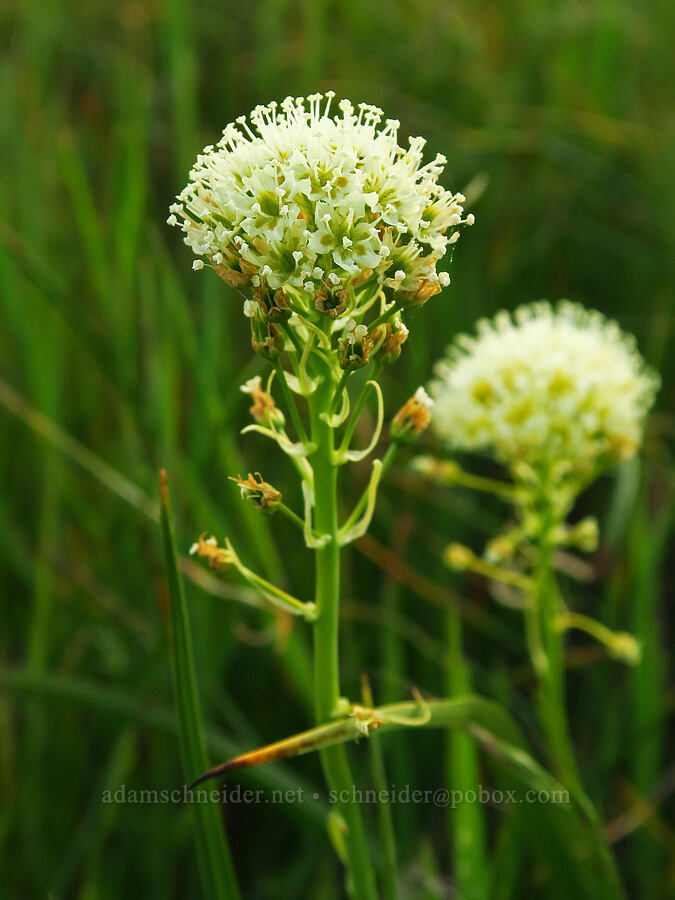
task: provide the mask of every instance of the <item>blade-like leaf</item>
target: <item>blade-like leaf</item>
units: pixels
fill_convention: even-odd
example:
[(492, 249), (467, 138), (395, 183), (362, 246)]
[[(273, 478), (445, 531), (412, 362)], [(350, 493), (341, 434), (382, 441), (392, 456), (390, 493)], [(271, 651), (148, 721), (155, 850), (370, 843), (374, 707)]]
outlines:
[[(208, 766), (203, 725), (197, 689), (189, 618), (182, 580), (178, 570), (177, 559), (170, 509), (166, 472), (160, 472), (160, 519), (168, 581), (170, 605), (170, 640), (174, 687), (179, 724), (179, 742), (183, 768), (188, 780)], [(201, 875), (205, 894), (211, 898), (238, 898), (239, 894), (234, 869), (217, 806), (209, 801), (191, 805)]]
[(472, 695), (450, 700), (410, 701), (391, 704), (371, 709), (355, 707), (350, 715), (330, 722), (234, 758), (206, 772), (195, 781), (192, 786), (219, 775), (280, 759), (301, 755), (359, 738), (376, 729), (381, 733), (411, 727), (462, 727), (477, 726), (505, 744), (520, 748), (523, 742), (517, 727), (498, 704)]

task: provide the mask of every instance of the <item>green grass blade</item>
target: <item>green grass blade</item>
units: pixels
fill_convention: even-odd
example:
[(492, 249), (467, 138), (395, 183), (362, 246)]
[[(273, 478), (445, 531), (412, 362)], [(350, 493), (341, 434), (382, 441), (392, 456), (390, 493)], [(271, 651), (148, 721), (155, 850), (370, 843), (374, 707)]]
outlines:
[[(458, 895), (469, 900), (484, 900), (488, 895), (488, 868), (486, 858), (486, 833), (484, 811), (481, 804), (462, 801), (449, 811), (448, 822), (450, 833), (454, 876)], [(460, 730), (451, 729), (447, 736), (446, 772), (448, 789), (461, 791), (463, 796), (468, 796), (469, 792), (476, 791), (479, 783), (479, 763), (478, 752), (475, 742), (471, 736)], [(471, 689), (469, 670), (463, 657), (461, 617), (455, 605), (448, 610), (448, 641), (449, 653), (448, 686), (452, 696), (456, 697), (467, 694)]]
[[(377, 810), (382, 857), (381, 871), (382, 893), (385, 900), (395, 900), (398, 896), (398, 881), (397, 872), (398, 868), (396, 842), (391, 805), (387, 797), (389, 783), (385, 767), (384, 756), (379, 737), (376, 732), (370, 734), (368, 743), (369, 749), (371, 775), (378, 795)], [(372, 689), (365, 673), (362, 677), (362, 697), (364, 705), (370, 709), (373, 705)]]
[[(0, 666), (0, 691), (11, 692), (18, 698), (38, 698), (45, 702), (54, 701), (90, 707), (94, 715), (102, 713), (120, 717), (135, 726), (169, 736), (173, 742), (178, 733), (178, 722), (173, 712), (140, 699), (84, 679), (70, 677), (52, 672), (36, 673), (25, 668)], [(293, 805), (299, 817), (307, 821), (313, 828), (324, 823), (329, 810), (323, 802), (314, 798), (315, 784), (289, 768), (277, 764), (251, 770), (252, 782), (262, 789), (303, 796), (303, 802)], [(214, 729), (208, 729), (205, 734), (207, 747), (218, 756), (236, 756), (244, 751), (239, 741)]]
[[(170, 648), (179, 725), (179, 741), (184, 772), (187, 779), (191, 780), (208, 767), (204, 730), (199, 702), (188, 613), (182, 580), (179, 572), (170, 509), (166, 473), (162, 470), (160, 477), (160, 520), (167, 571), (170, 603)], [(199, 803), (192, 806), (196, 841), (204, 890), (209, 898), (238, 898), (239, 894), (230, 853), (217, 806), (212, 803)]]

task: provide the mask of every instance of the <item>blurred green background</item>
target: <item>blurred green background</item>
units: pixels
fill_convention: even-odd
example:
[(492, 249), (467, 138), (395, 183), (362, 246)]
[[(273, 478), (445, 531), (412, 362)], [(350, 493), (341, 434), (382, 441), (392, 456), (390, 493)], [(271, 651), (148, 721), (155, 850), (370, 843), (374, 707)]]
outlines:
[[(0, 592), (0, 892), (9, 898), (200, 897), (187, 809), (173, 805), (101, 804), (103, 790), (173, 788), (181, 784), (166, 642), (166, 596), (154, 500), (159, 466), (167, 466), (182, 550), (203, 530), (235, 537), (242, 558), (302, 597), (310, 590), (310, 555), (281, 523), (243, 507), (227, 475), (263, 469), (266, 478), (286, 489), (293, 475), (255, 435), (239, 437), (249, 405), (237, 386), (264, 367), (251, 353), (240, 298), (210, 273), (192, 273), (190, 254), (164, 220), (196, 154), (227, 122), (260, 102), (324, 90), (377, 104), (448, 159), (445, 184), (465, 193), (477, 221), (456, 247), (450, 288), (407, 319), (412, 334), (397, 365), (382, 377), (389, 414), (427, 377), (449, 339), (480, 316), (533, 299), (570, 297), (618, 318), (665, 379), (642, 459), (596, 485), (579, 506), (601, 517), (604, 545), (566, 588), (576, 607), (640, 636), (644, 662), (635, 669), (621, 668), (581, 638), (571, 646), (569, 708), (584, 775), (606, 818), (624, 876), (636, 898), (667, 897), (675, 884), (672, 825), (667, 823), (675, 777), (665, 738), (675, 696), (669, 685), (664, 562), (672, 518), (673, 457), (671, 301), (675, 215), (672, 40), (675, 6), (666, 0), (496, 3), (443, 0), (276, 0), (224, 3), (41, 0), (0, 6), (0, 454)], [(406, 471), (403, 460), (387, 477), (372, 532), (345, 561), (343, 682), (357, 697), (359, 673), (367, 669), (378, 703), (408, 697), (413, 684), (434, 696), (448, 693), (443, 633), (452, 590), (463, 594), (467, 652), (477, 689), (506, 702), (536, 742), (518, 613), (498, 606), (481, 581), (452, 582), (438, 557), (447, 540), (464, 540), (478, 550), (507, 514), (503, 508), (460, 492), (433, 490)], [(306, 631), (232, 602), (237, 589), (187, 582), (212, 761), (307, 727), (311, 714)], [(323, 828), (325, 809), (323, 801), (271, 806), (228, 804), (224, 814), (246, 897), (338, 897), (339, 873)], [(411, 897), (452, 897), (446, 810), (410, 805), (395, 810), (399, 851)], [(531, 822), (486, 809), (490, 841), (503, 857), (496, 897), (572, 896), (533, 863)], [(393, 736), (385, 746), (391, 782), (429, 788), (444, 784), (442, 735)], [(242, 775), (245, 786), (309, 788), (322, 783), (315, 758)], [(367, 475), (366, 466), (344, 483), (345, 502), (357, 496)]]

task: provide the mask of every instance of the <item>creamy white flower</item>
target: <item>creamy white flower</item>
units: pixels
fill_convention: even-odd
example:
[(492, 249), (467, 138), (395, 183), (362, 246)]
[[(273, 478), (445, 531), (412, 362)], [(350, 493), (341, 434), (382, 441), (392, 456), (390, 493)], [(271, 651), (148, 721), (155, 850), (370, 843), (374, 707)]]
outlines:
[(613, 462), (633, 455), (641, 443), (644, 421), (658, 387), (658, 377), (646, 367), (632, 336), (622, 333), (616, 323), (607, 320), (600, 314), (564, 300), (554, 308), (545, 302), (522, 306), (512, 316), (502, 311), (492, 320), (479, 321), (476, 337), (461, 336), (448, 349), (447, 358), (438, 363), (431, 391), (436, 401), (433, 423), (438, 433), (457, 449), (492, 451), (505, 464), (566, 461), (576, 469), (587, 469), (595, 464)]
[(382, 110), (362, 103), (356, 111), (349, 100), (340, 101), (336, 115), (332, 93), (319, 94), (256, 107), (250, 115), (250, 126), (244, 116), (226, 127), (217, 146), (205, 147), (190, 174), (190, 182), (170, 208), (169, 224), (179, 225), (195, 255), (206, 257), (229, 283), (243, 286), (256, 278), (255, 288), (273, 291), (286, 286), (308, 293), (344, 286), (374, 270), (378, 282), (399, 291), (412, 305), (419, 290), (422, 302), (441, 288), (435, 266), (458, 236), (458, 227), (474, 219), (463, 215), (463, 196), (443, 189), (437, 182), (446, 161), (442, 155), (423, 165), (423, 138), (411, 138), (407, 150), (398, 145), (398, 120), (388, 120), (382, 125)]

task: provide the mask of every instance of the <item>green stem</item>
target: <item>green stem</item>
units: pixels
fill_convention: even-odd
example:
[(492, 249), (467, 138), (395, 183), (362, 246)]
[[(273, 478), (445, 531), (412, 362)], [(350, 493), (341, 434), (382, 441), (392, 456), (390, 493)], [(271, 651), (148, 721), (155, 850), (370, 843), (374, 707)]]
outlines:
[(368, 325), (370, 331), (382, 324), (390, 320), (401, 307), (396, 304), (380, 315)]
[(304, 520), (284, 503), (280, 503), (278, 507), (278, 511), (285, 515), (288, 519), (294, 523), (300, 530), (304, 532), (305, 526)]
[(498, 480), (481, 476), (477, 476), (459, 469), (453, 471), (453, 482), (462, 486), (472, 489), (493, 494), (508, 502), (513, 502), (516, 497), (516, 492), (512, 486)]
[(280, 324), (284, 332), (288, 337), (295, 349), (299, 360), (302, 357), (303, 349), (293, 328), (289, 327), (287, 323), (282, 320)]
[(530, 623), (532, 630), (537, 627), (540, 657), (531, 659), (538, 679), (537, 700), (540, 720), (545, 734), (549, 756), (555, 772), (585, 813), (593, 832), (594, 849), (608, 883), (612, 888), (616, 897), (625, 896), (613, 856), (607, 845), (600, 816), (585, 792), (576, 760), (568, 724), (565, 703), (565, 678), (564, 635), (558, 627), (561, 604), (553, 563), (554, 544), (551, 537), (556, 524), (550, 504), (546, 497), (541, 497), (541, 525), (532, 601), (533, 609), (529, 614), (538, 621)]
[[(331, 541), (325, 546), (316, 550), (316, 597), (317, 618), (314, 623), (314, 665), (315, 711), (318, 724), (326, 723), (337, 714), (340, 704), (338, 630), (340, 579), (340, 549), (338, 541), (337, 470), (334, 460), (334, 434), (329, 425), (320, 419), (320, 413), (331, 404), (334, 386), (331, 372), (326, 372), (326, 378), (314, 396), (311, 408), (312, 439), (318, 447), (313, 457), (315, 506), (315, 527), (319, 533), (331, 535)], [(348, 873), (352, 894), (358, 900), (374, 900), (376, 893), (375, 882), (366, 844), (363, 822), (358, 804), (352, 800), (335, 803), (335, 809), (343, 816), (347, 829), (345, 840)], [(334, 746), (321, 751), (321, 762), (329, 791), (351, 798), (354, 785), (344, 746)]]
[(547, 740), (549, 753), (554, 770), (566, 786), (581, 788), (581, 780), (574, 753), (565, 710), (565, 686), (564, 645), (563, 638), (557, 626), (557, 621), (560, 614), (558, 592), (553, 569), (553, 547), (550, 539), (551, 523), (544, 522), (539, 547), (539, 556), (535, 577), (535, 592), (534, 605), (537, 612), (543, 657), (537, 669), (539, 681), (538, 688), (538, 700), (540, 716)]

